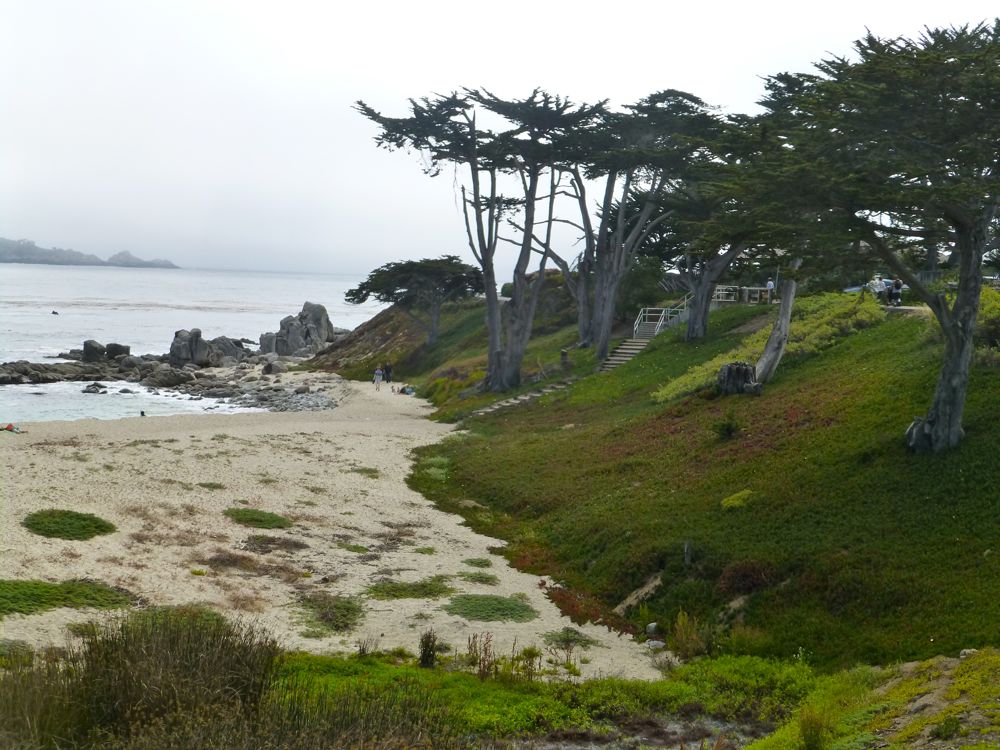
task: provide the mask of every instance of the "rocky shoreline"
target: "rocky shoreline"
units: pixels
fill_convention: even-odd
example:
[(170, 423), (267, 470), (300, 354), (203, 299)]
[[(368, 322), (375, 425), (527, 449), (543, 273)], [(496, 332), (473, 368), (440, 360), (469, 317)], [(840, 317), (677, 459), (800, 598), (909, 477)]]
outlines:
[(252, 341), (221, 336), (210, 340), (203, 339), (199, 328), (176, 331), (168, 353), (132, 355), (129, 346), (116, 343), (102, 344), (93, 340), (84, 341), (82, 349), (61, 353), (58, 358), (71, 361), (54, 363), (10, 362), (0, 365), (0, 385), (39, 384), (69, 381), (90, 382), (81, 392), (87, 394), (130, 393), (130, 387), (115, 388), (118, 383), (134, 383), (155, 392), (163, 390), (185, 394), (192, 400), (219, 399), (234, 406), (262, 408), (272, 411), (307, 411), (331, 408), (336, 405), (329, 391), (339, 376), (312, 372), (305, 378), (281, 376), (293, 365), (305, 360), (349, 332), (332, 327), (324, 306), (306, 302), (301, 313), (282, 319), (278, 333), (261, 333), (259, 349), (251, 349)]

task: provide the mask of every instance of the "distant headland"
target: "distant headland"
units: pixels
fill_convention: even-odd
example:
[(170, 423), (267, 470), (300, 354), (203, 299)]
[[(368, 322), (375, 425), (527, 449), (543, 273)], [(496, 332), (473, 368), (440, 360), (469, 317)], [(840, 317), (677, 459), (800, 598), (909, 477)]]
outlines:
[(143, 260), (126, 251), (119, 252), (105, 261), (92, 254), (87, 254), (67, 249), (38, 247), (32, 240), (12, 240), (0, 238), (0, 263), (14, 263), (85, 266), (102, 266), (175, 269), (180, 267), (169, 261), (160, 259)]

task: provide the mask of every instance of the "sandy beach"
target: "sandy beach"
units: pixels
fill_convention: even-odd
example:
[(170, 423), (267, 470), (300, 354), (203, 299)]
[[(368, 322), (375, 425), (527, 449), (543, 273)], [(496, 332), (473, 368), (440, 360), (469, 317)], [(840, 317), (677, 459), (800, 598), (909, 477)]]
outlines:
[[(339, 407), (326, 411), (157, 417), (27, 424), (27, 434), (0, 434), (3, 505), (0, 509), (0, 578), (53, 581), (87, 578), (123, 588), (150, 604), (204, 603), (229, 616), (252, 618), (274, 633), (285, 647), (323, 653), (354, 651), (359, 640), (416, 651), (420, 633), (432, 627), (441, 641), (464, 653), (469, 635), (491, 632), (497, 652), (509, 654), (512, 646), (542, 645), (542, 635), (572, 625), (545, 596), (538, 577), (518, 572), (490, 550), (503, 542), (471, 532), (459, 517), (442, 512), (405, 485), (415, 447), (439, 441), (454, 428), (425, 418), (431, 407), (420, 400), (329, 376), (295, 372), (282, 377), (327, 388)], [(456, 593), (523, 595), (540, 616), (526, 623), (469, 621), (441, 610), (449, 598), (378, 600), (366, 597), (366, 587), (383, 580), (413, 581), (444, 575)], [(575, 626), (600, 644), (580, 652), (582, 676), (658, 677), (647, 648), (600, 626)], [(362, 624), (350, 634), (316, 637), (299, 602), (301, 594), (317, 591), (362, 597), (366, 611)], [(66, 626), (107, 615), (89, 610), (59, 609), (29, 616), (9, 615), (0, 620), (0, 638), (24, 640), (36, 645), (63, 644), (72, 638)], [(83, 542), (35, 536), (20, 524), (29, 513), (50, 507), (93, 513), (115, 524), (118, 531)], [(243, 527), (223, 515), (224, 509), (244, 507), (279, 513), (295, 522), (287, 529), (262, 530)], [(471, 582), (458, 575), (480, 570), (497, 576), (497, 585)], [(268, 551), (248, 540), (262, 534), (288, 543)], [(489, 568), (472, 568), (463, 560), (489, 558)]]

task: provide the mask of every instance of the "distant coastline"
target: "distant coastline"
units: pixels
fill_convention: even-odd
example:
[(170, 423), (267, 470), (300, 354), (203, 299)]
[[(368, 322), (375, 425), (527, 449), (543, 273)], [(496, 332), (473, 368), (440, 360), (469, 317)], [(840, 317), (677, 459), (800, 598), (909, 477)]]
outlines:
[(96, 266), (176, 269), (181, 268), (170, 261), (161, 259), (145, 260), (136, 257), (127, 251), (120, 252), (104, 260), (92, 254), (87, 254), (68, 249), (39, 247), (31, 240), (12, 240), (0, 238), (0, 263), (16, 263), (73, 266)]

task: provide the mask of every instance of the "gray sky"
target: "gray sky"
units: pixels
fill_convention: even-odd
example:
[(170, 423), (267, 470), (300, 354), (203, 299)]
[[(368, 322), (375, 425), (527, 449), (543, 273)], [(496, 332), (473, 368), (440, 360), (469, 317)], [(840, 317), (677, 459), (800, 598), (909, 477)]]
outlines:
[(762, 93), (761, 76), (786, 70), (802, 71), (829, 53), (844, 54), (867, 27), (880, 36), (918, 33), (922, 27), (977, 22), (1000, 14), (994, 0), (805, 3), (777, 1), (692, 3), (649, 1), (531, 0), (354, 3), (236, 0), (0, 0), (0, 235), (107, 256), (126, 249), (143, 258), (164, 257), (186, 267), (364, 273), (387, 261), (453, 252), (468, 257), (452, 175), (429, 179), (421, 173), (416, 156), (377, 150), (371, 141), (376, 129), (350, 108), (359, 97), (387, 114), (404, 114), (407, 98), (482, 85), (503, 96), (524, 96), (536, 85), (578, 101), (610, 100), (621, 105), (663, 88), (684, 89), (730, 111), (751, 111)]

